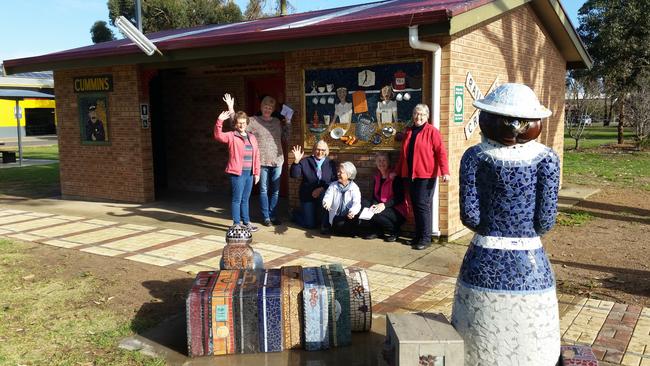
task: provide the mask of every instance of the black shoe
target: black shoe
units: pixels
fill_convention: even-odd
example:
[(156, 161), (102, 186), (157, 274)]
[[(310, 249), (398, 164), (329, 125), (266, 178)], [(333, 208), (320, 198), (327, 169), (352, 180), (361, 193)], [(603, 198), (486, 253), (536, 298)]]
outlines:
[(389, 235), (384, 238), (384, 241), (389, 242), (393, 242), (397, 241), (397, 235), (393, 234)]
[(269, 227), (273, 225), (272, 221), (269, 219), (264, 219), (263, 224), (264, 226)]
[(428, 248), (431, 246), (431, 242), (429, 241), (421, 241), (414, 245), (413, 244), (413, 249), (419, 250), (423, 250)]
[(282, 223), (279, 219), (275, 218), (273, 219), (271, 219), (271, 223), (276, 226), (281, 225)]
[(332, 229), (330, 228), (321, 228), (320, 231), (321, 234), (324, 235), (331, 235), (332, 233)]
[(409, 244), (412, 246), (414, 246), (420, 243), (421, 239), (422, 238), (416, 237), (415, 237), (409, 241)]
[(369, 234), (368, 234), (364, 236), (363, 235), (363, 239), (368, 240), (376, 239), (378, 236), (377, 234), (373, 233)]

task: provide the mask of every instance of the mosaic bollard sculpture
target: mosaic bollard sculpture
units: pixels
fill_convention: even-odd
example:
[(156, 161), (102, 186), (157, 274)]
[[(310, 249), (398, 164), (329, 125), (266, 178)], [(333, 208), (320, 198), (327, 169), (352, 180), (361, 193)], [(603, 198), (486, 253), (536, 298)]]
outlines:
[(220, 261), (220, 269), (256, 269), (263, 268), (263, 260), (260, 254), (255, 252), (250, 245), (252, 242), (252, 234), (246, 227), (238, 225), (232, 225), (226, 233), (226, 245), (222, 252), (222, 257)]
[(479, 124), (484, 138), (483, 142), (468, 149), (461, 160), (460, 177), (461, 221), (476, 233), (465, 255), (458, 279), (452, 314), (452, 323), (465, 342), (465, 365), (514, 365), (555, 366), (560, 356), (560, 330), (554, 274), (539, 238), (553, 226), (557, 210), (560, 166), (558, 157), (551, 149), (535, 141), (541, 131), (541, 119), (549, 116), (551, 111), (541, 106), (534, 92), (523, 84), (503, 84), (483, 99), (474, 102), (474, 106), (481, 109)]

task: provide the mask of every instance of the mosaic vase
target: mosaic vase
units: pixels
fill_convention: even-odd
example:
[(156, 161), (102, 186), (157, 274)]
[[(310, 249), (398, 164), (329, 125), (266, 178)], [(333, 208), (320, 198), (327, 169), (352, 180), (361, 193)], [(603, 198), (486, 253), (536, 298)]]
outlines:
[(458, 278), (452, 314), (452, 323), (465, 341), (465, 365), (514, 365), (555, 366), (559, 358), (560, 350), (559, 317), (554, 274), (539, 237), (550, 229), (555, 221), (559, 183), (559, 159), (551, 149), (534, 141), (508, 147), (488, 140), (467, 150), (461, 160), (460, 183), (461, 218), (464, 224), (476, 233), (465, 255)]

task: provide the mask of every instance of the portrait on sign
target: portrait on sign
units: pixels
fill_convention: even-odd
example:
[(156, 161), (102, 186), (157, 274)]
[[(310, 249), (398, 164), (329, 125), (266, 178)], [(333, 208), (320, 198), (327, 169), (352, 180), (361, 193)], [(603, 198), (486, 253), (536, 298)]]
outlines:
[(86, 144), (107, 144), (109, 141), (108, 127), (109, 129), (108, 110), (108, 96), (103, 93), (99, 94), (79, 94), (78, 99), (80, 122), (81, 141)]

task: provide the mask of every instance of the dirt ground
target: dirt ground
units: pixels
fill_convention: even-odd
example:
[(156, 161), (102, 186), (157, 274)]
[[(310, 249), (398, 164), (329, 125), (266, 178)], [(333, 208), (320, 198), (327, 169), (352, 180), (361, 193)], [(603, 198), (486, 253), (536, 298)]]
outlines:
[(552, 231), (543, 237), (543, 242), (555, 270), (559, 292), (635, 305), (650, 306), (650, 191), (643, 190), (607, 187), (575, 206), (572, 210), (587, 213), (592, 217), (582, 226), (566, 226), (556, 225)]

